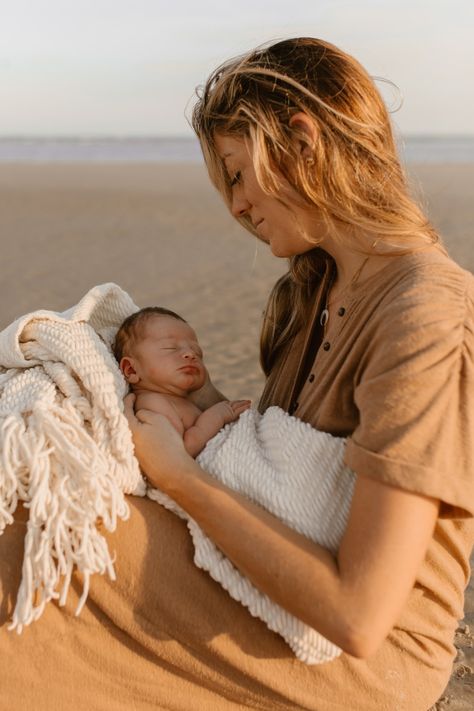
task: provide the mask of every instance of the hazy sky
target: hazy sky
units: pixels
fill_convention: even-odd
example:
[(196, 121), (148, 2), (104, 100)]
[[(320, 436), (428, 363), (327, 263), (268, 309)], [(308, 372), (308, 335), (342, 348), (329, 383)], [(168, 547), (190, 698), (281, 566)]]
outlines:
[[(323, 37), (356, 56), (374, 76), (388, 77), (400, 87), (404, 100), (402, 109), (393, 116), (397, 126), (404, 134), (474, 134), (474, 0), (285, 0), (238, 0), (219, 3), (208, 0), (11, 0), (0, 0), (0, 136), (49, 135), (192, 135), (183, 113), (197, 86), (219, 62), (269, 40), (300, 35)], [(399, 100), (392, 90), (382, 89), (388, 104), (395, 107)]]

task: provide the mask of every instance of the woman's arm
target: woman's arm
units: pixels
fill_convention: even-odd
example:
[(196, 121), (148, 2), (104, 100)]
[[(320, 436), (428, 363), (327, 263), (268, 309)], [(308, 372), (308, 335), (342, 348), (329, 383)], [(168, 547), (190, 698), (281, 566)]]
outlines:
[(188, 395), (190, 399), (199, 409), (203, 411), (215, 404), (222, 401), (227, 400), (227, 398), (215, 387), (207, 374), (207, 378), (205, 384), (198, 390)]
[(347, 529), (337, 556), (290, 529), (269, 513), (221, 484), (205, 472), (185, 452), (180, 438), (164, 418), (148, 411), (133, 412), (133, 395), (126, 404), (138, 458), (150, 481), (170, 496), (197, 521), (203, 530), (253, 584), (288, 611), (317, 630), (348, 653), (358, 657), (366, 657), (374, 653), (393, 626), (410, 591), (432, 535), (438, 509), (438, 501), (389, 486), (363, 476), (358, 475)]

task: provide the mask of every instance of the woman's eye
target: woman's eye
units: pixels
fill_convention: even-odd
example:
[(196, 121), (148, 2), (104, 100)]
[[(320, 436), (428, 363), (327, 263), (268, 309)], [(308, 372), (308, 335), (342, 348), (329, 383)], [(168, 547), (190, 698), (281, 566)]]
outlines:
[(234, 175), (231, 180), (231, 187), (234, 187), (239, 181), (240, 183), (241, 175), (241, 171), (237, 171)]

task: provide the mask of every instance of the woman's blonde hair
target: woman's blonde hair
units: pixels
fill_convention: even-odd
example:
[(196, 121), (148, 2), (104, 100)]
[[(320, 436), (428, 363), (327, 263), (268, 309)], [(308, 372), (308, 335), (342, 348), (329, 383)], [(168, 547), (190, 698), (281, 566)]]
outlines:
[[(331, 44), (316, 38), (298, 38), (284, 40), (227, 62), (216, 69), (209, 78), (194, 107), (192, 125), (200, 141), (210, 178), (231, 207), (231, 184), (215, 145), (216, 133), (248, 139), (258, 181), (264, 191), (284, 203), (278, 193), (282, 175), (308, 206), (316, 206), (322, 218), (335, 238), (340, 238), (337, 222), (352, 226), (354, 231), (374, 236), (374, 245), (350, 245), (368, 253), (383, 250), (384, 254), (405, 252), (438, 241), (438, 236), (418, 205), (409, 195), (406, 179), (399, 161), (387, 109), (371, 78), (357, 61)], [(325, 256), (315, 240), (315, 249), (289, 259), (289, 272), (276, 283), (268, 302), (261, 334), (261, 360), (264, 371), (268, 373), (280, 348), (291, 339), (304, 322), (314, 289), (321, 277)], [(316, 130), (314, 142), (304, 130), (289, 126), (291, 116), (303, 111), (313, 122)], [(256, 235), (248, 214), (238, 218), (246, 229)]]

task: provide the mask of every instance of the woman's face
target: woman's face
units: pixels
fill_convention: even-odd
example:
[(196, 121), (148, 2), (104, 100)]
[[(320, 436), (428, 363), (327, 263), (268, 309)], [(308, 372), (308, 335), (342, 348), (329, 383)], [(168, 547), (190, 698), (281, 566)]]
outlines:
[(260, 238), (267, 243), (275, 256), (282, 257), (289, 257), (309, 251), (315, 247), (315, 240), (319, 241), (322, 237), (322, 226), (316, 209), (304, 205), (301, 198), (296, 192), (282, 177), (279, 197), (285, 201), (285, 205), (281, 204), (274, 196), (268, 195), (263, 191), (258, 182), (249, 148), (244, 140), (231, 136), (219, 134), (214, 138), (219, 155), (223, 161), (231, 183), (232, 197), (231, 211), (235, 218), (248, 216)]

